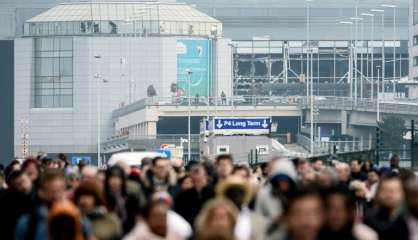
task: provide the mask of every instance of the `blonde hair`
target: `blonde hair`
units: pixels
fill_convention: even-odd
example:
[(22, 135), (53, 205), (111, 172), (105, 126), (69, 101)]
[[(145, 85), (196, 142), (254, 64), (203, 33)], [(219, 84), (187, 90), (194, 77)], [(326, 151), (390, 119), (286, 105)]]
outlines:
[(237, 225), (236, 224), (239, 211), (231, 201), (225, 198), (221, 197), (216, 197), (216, 198), (209, 201), (204, 205), (200, 212), (195, 221), (195, 225), (196, 231), (198, 234), (205, 230), (205, 229), (209, 227), (208, 224), (209, 220), (212, 218), (213, 212), (217, 207), (223, 207), (227, 209), (230, 217), (232, 221), (233, 226)]

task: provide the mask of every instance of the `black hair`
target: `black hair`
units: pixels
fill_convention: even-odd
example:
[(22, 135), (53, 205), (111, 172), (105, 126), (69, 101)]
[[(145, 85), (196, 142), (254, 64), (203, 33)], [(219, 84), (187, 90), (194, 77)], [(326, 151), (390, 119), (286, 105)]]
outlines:
[(332, 196), (333, 195), (342, 195), (344, 198), (344, 203), (347, 209), (349, 209), (349, 211), (354, 211), (355, 209), (355, 202), (354, 193), (349, 190), (345, 185), (338, 185), (324, 190), (322, 195), (325, 202), (327, 201), (328, 197)]
[(232, 155), (228, 154), (221, 154), (217, 156), (215, 160), (216, 165), (217, 164), (222, 160), (227, 160), (231, 162), (229, 163), (233, 164), (234, 161)]
[(13, 171), (7, 176), (6, 181), (6, 182), (9, 186), (12, 182), (13, 181), (25, 174), (25, 172), (21, 170), (16, 170), (14, 171)]
[(152, 164), (154, 167), (159, 160), (167, 160), (168, 162), (169, 159), (165, 157), (162, 157), (158, 156), (152, 159)]
[(232, 174), (233, 174), (237, 171), (243, 170), (246, 171), (247, 175), (250, 176), (251, 174), (250, 170), (247, 166), (243, 165), (236, 165), (233, 167)]
[(295, 202), (301, 199), (309, 197), (313, 197), (318, 198), (319, 202), (320, 200), (321, 205), (323, 205), (323, 202), (317, 186), (308, 186), (300, 188), (299, 188), (291, 192), (287, 195), (287, 203), (285, 206), (285, 214), (288, 214), (290, 209)]

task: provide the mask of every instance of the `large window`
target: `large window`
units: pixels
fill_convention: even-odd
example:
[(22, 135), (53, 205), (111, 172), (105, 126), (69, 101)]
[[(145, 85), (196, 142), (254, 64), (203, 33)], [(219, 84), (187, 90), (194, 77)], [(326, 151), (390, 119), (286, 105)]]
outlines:
[(34, 108), (64, 108), (73, 107), (73, 45), (72, 38), (68, 37), (62, 38), (41, 38), (35, 39), (35, 70), (34, 93)]
[(414, 24), (418, 24), (418, 0), (414, 0), (413, 13), (413, 18)]

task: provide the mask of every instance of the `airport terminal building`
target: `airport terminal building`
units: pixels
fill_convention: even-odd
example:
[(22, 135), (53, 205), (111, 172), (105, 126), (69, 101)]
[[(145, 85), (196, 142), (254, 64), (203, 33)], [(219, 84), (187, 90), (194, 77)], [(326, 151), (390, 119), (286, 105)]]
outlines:
[[(78, 154), (92, 154), (97, 152), (98, 133), (97, 129), (101, 129), (100, 141), (104, 142), (127, 129), (143, 135), (187, 134), (187, 112), (147, 122), (143, 118), (122, 124), (117, 123), (113, 113), (129, 108), (132, 104), (142, 106), (145, 97), (154, 96), (166, 104), (175, 96), (188, 96), (187, 80), (199, 86), (191, 91), (190, 95), (219, 97), (223, 91), (229, 98), (232, 94), (243, 100), (248, 95), (262, 97), (303, 95), (305, 88), (307, 50), (312, 51), (314, 91), (317, 95), (349, 96), (350, 82), (358, 82), (358, 97), (371, 97), (371, 89), (378, 76), (377, 66), (385, 65), (385, 80), (405, 80), (414, 67), (409, 59), (413, 36), (410, 32), (410, 0), (398, 0), (394, 9), (381, 6), (382, 0), (355, 1), (349, 0), (324, 0), (311, 2), (308, 10), (306, 1), (236, 0), (231, 1), (189, 0), (180, 1), (170, 0), (106, 0), (98, 1), (66, 0), (27, 1), (19, 0), (8, 0), (0, 2), (0, 40), (8, 44), (1, 45), (2, 49), (13, 48), (10, 55), (2, 55), (0, 60), (15, 62), (9, 73), (8, 88), (2, 88), (11, 106), (4, 128), (13, 129), (14, 135), (10, 147), (14, 146), (15, 156), (21, 156), (23, 150), (32, 152), (43, 151), (54, 153), (61, 151)], [(300, 117), (270, 115), (280, 122), (280, 133), (298, 132)], [(192, 133), (199, 134), (199, 118), (192, 118)], [(167, 127), (174, 122), (178, 128), (171, 130)], [(195, 49), (189, 54), (184, 54), (184, 49)], [(310, 23), (307, 28), (307, 13), (309, 9)], [(311, 40), (306, 42), (307, 29)], [(372, 8), (385, 11), (372, 12)], [(191, 69), (193, 73), (188, 75), (186, 70)], [(192, 67), (186, 64), (194, 61)], [(396, 28), (392, 27), (395, 18)]]
[[(147, 97), (170, 98), (174, 96), (199, 96), (203, 97), (218, 95), (222, 92), (230, 95), (231, 87), (231, 53), (230, 40), (222, 37), (222, 23), (188, 5), (179, 3), (140, 3), (74, 3), (58, 5), (26, 21), (24, 28), (24, 37), (15, 39), (15, 150), (17, 154), (27, 151), (34, 153), (41, 151), (52, 153), (63, 152), (78, 155), (92, 155), (97, 152), (98, 141), (103, 141), (115, 134), (110, 114), (115, 109)], [(153, 132), (156, 127), (156, 122), (148, 122), (144, 127), (144, 133)]]

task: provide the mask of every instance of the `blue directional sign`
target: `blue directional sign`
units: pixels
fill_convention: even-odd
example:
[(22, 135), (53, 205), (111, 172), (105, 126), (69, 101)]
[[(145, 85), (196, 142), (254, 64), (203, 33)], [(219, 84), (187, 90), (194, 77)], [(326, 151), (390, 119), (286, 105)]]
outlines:
[(270, 117), (264, 117), (256, 118), (258, 117), (238, 118), (224, 118), (220, 117), (218, 118), (214, 118), (213, 123), (213, 128), (216, 133), (231, 134), (255, 134), (253, 135), (262, 134), (268, 134), (270, 130), (271, 124), (272, 122)]

